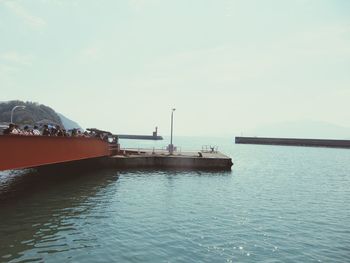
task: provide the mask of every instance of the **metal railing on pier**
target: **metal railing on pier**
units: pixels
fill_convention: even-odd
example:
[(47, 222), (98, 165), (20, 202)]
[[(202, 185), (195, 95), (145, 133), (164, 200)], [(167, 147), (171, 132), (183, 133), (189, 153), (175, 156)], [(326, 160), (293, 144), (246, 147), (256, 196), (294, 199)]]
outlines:
[(209, 145), (203, 145), (202, 148), (202, 152), (205, 153), (217, 153), (218, 151), (218, 146), (214, 145), (215, 146)]

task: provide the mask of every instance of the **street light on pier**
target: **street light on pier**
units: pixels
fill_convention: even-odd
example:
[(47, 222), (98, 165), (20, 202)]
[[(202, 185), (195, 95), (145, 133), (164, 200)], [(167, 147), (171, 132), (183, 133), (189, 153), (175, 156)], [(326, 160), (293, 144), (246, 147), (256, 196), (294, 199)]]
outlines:
[(11, 123), (13, 123), (13, 116), (14, 110), (18, 108), (24, 109), (27, 107), (25, 106), (14, 106), (11, 111)]
[(169, 152), (172, 156), (174, 150), (173, 141), (173, 114), (176, 109), (174, 108), (173, 107), (171, 114), (171, 132), (170, 145), (168, 147)]

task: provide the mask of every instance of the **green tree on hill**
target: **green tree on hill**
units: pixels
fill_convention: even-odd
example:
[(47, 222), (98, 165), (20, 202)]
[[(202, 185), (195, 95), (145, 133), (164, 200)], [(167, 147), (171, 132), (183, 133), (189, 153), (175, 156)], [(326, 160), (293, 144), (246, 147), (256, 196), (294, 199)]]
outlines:
[(0, 122), (10, 122), (11, 118), (11, 110), (16, 106), (25, 106), (25, 109), (15, 109), (13, 116), (13, 121), (17, 124), (23, 125), (25, 124), (32, 125), (36, 123), (46, 121), (44, 122), (58, 124), (63, 127), (62, 121), (56, 112), (51, 108), (47, 106), (34, 102), (29, 101), (25, 102), (18, 100), (14, 100), (12, 101), (4, 102), (0, 103)]

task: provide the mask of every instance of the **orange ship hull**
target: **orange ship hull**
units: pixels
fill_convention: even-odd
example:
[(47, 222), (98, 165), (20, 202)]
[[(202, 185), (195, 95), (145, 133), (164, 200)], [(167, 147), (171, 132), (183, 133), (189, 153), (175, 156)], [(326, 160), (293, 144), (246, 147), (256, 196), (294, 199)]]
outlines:
[(109, 143), (97, 138), (73, 137), (61, 137), (39, 136), (6, 135), (5, 135), (0, 135), (0, 171), (3, 170), (18, 169), (29, 168), (51, 164), (61, 163), (92, 158), (107, 156), (111, 155), (111, 151)]

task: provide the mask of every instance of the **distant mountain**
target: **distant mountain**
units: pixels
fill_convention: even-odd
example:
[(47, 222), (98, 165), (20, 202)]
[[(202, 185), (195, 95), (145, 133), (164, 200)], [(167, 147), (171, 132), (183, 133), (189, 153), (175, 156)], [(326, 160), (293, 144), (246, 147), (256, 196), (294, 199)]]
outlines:
[(67, 129), (74, 128), (80, 128), (79, 124), (67, 118), (61, 114), (59, 114), (54, 110), (52, 108), (45, 105), (34, 102), (26, 102), (18, 100), (10, 101), (0, 102), (0, 122), (9, 123), (11, 119), (11, 113), (12, 109), (16, 106), (25, 106), (25, 108), (18, 108), (14, 110), (13, 115), (13, 122), (20, 125), (33, 125), (37, 123), (41, 123), (59, 125)]
[(313, 121), (296, 121), (294, 122), (286, 122), (274, 123), (260, 126), (250, 132), (249, 136), (268, 137), (281, 137), (300, 138), (339, 139), (350, 139), (350, 127), (345, 127), (325, 122)]
[(59, 113), (57, 113), (61, 120), (64, 126), (67, 130), (75, 128), (82, 128), (79, 124), (70, 119)]

